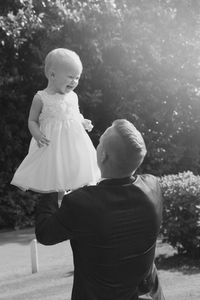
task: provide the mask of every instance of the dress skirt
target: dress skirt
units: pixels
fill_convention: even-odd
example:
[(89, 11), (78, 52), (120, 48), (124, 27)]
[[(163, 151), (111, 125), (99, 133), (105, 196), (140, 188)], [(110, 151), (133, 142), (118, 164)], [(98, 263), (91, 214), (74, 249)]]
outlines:
[(15, 185), (24, 190), (30, 190), (47, 193), (49, 192), (71, 190), (90, 184), (95, 184), (100, 177), (100, 172), (97, 165), (96, 151), (87, 133), (81, 123), (73, 119), (69, 120), (56, 121), (48, 122), (42, 126), (41, 130), (50, 141), (50, 145), (39, 148), (35, 140), (32, 138), (29, 149), (29, 152), (16, 171), (11, 184)]

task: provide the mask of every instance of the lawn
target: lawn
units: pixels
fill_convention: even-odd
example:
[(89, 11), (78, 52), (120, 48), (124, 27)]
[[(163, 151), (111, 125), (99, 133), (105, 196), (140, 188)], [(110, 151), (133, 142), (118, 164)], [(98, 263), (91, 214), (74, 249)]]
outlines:
[[(30, 250), (30, 241), (34, 238), (33, 229), (0, 233), (0, 300), (70, 300), (71, 288), (73, 277), (73, 266), (72, 255), (68, 241), (54, 246), (43, 246), (38, 243), (39, 272), (34, 274), (31, 273)], [(184, 257), (178, 256), (174, 250), (168, 245), (159, 242), (157, 246), (157, 254), (156, 262), (159, 272), (160, 278), (166, 298), (166, 300), (200, 300), (200, 262)]]
[(167, 244), (158, 243), (157, 248), (156, 263), (159, 273), (165, 295), (167, 300), (200, 300), (200, 260), (196, 260), (190, 259), (184, 256), (177, 255), (176, 251), (172, 247)]

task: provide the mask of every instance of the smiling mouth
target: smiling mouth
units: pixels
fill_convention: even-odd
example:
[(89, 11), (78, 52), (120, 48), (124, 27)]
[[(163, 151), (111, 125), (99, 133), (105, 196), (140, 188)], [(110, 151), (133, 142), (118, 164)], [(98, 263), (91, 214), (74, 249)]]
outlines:
[(75, 87), (73, 86), (68, 86), (70, 85), (66, 86), (68, 90), (69, 89), (73, 89)]

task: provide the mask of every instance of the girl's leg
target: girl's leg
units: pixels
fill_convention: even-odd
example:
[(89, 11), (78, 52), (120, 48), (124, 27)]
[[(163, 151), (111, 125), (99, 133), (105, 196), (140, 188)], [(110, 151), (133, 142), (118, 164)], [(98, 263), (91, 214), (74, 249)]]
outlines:
[(60, 208), (61, 204), (61, 203), (65, 193), (64, 191), (59, 191), (58, 194), (58, 205)]

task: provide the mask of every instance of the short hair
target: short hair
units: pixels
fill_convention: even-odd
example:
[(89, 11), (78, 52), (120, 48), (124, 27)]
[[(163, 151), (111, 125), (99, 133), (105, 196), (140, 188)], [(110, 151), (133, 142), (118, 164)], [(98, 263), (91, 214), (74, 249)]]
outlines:
[(124, 143), (125, 148), (124, 157), (120, 157), (120, 162), (118, 162), (118, 165), (121, 161), (121, 168), (125, 169), (129, 169), (135, 171), (141, 164), (142, 163), (147, 152), (145, 143), (143, 138), (141, 134), (137, 129), (132, 123), (125, 119), (116, 119), (112, 124), (112, 125), (117, 133), (121, 138)]
[(78, 54), (75, 52), (71, 50), (64, 48), (56, 48), (48, 53), (45, 59), (45, 67), (44, 69), (45, 75), (48, 79), (50, 69), (55, 65), (61, 62), (73, 63), (80, 67), (81, 72), (83, 68), (82, 63)]

